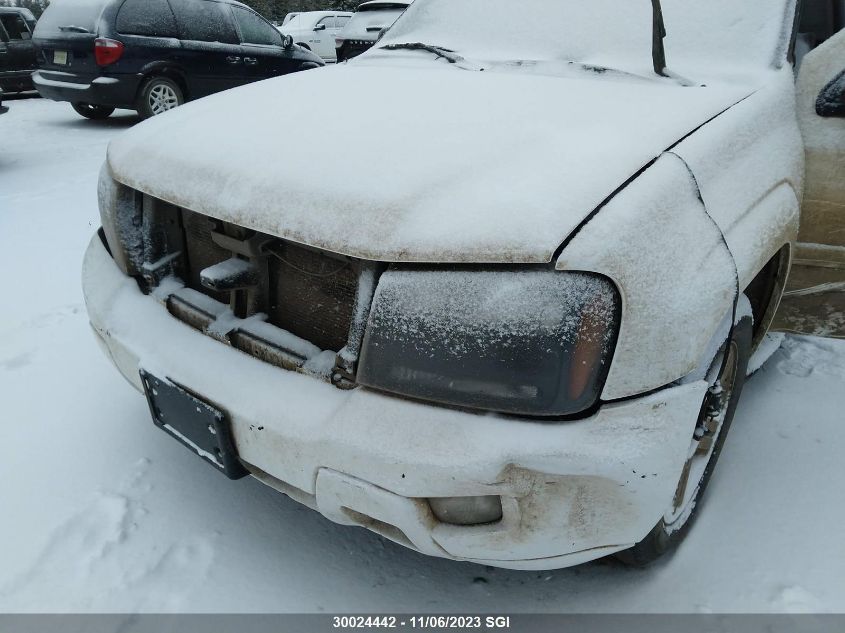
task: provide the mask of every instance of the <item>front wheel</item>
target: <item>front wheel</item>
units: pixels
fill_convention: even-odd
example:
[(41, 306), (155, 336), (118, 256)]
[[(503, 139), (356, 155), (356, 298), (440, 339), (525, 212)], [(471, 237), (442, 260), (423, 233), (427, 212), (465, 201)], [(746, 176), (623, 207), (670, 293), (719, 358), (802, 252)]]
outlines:
[(146, 119), (161, 114), (184, 104), (184, 94), (180, 86), (174, 81), (166, 77), (153, 77), (144, 84), (139, 96), (138, 111), (142, 119)]
[(102, 120), (107, 118), (114, 112), (115, 108), (111, 107), (82, 103), (73, 103), (72, 106), (77, 113), (86, 118), (93, 120)]
[(704, 399), (681, 477), (670, 505), (664, 515), (646, 537), (632, 548), (616, 555), (622, 562), (635, 566), (648, 565), (676, 547), (685, 537), (700, 509), (700, 502), (714, 470), (729, 430), (744, 384), (752, 345), (753, 325), (751, 317), (747, 316), (740, 319), (710, 365), (707, 377), (710, 386)]

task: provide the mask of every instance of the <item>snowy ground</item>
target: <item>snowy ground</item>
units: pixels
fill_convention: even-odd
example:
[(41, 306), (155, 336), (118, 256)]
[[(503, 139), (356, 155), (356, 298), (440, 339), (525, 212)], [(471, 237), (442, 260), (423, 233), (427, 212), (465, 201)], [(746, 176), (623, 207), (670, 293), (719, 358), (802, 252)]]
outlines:
[(762, 612), (845, 612), (845, 545), (842, 538), (845, 437), (845, 342), (792, 338), (748, 385), (703, 514), (677, 556), (644, 572), (606, 561), (552, 573), (511, 572), (426, 558), (357, 528), (339, 527), (251, 479), (230, 483), (151, 425), (146, 404), (104, 359), (89, 332), (78, 279), (83, 249), (98, 225), (95, 184), (107, 141), (137, 121), (127, 113), (99, 123), (80, 119), (68, 105), (30, 99), (9, 101), (10, 112), (0, 118), (0, 268), (4, 285), (0, 328), (0, 612), (41, 611), (343, 612), (356, 611)]

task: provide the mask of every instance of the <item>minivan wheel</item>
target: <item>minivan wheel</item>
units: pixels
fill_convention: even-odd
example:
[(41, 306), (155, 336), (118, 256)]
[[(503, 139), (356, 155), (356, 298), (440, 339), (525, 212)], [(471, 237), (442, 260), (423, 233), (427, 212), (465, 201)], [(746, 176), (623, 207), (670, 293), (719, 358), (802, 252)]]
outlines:
[(86, 118), (94, 120), (100, 120), (108, 118), (116, 109), (112, 107), (96, 105), (84, 103), (73, 103), (72, 106), (77, 113)]
[(619, 553), (615, 556), (626, 564), (639, 567), (648, 565), (676, 547), (683, 540), (700, 510), (702, 497), (711, 477), (727, 436), (745, 382), (746, 370), (751, 351), (753, 332), (752, 317), (743, 317), (734, 327), (729, 339), (724, 343), (711, 364), (707, 377), (710, 386), (704, 399), (690, 446), (687, 460), (670, 506), (649, 534), (632, 548)]
[(166, 77), (153, 77), (144, 84), (139, 97), (138, 111), (141, 117), (145, 119), (166, 112), (179, 106), (184, 103), (184, 96), (181, 88), (176, 82)]

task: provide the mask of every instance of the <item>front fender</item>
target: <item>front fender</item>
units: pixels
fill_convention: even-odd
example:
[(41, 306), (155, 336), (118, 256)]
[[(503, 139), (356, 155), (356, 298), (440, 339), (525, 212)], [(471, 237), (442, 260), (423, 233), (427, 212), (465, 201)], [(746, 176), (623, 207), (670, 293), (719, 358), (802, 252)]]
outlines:
[(600, 273), (614, 280), (622, 298), (622, 316), (620, 333), (602, 399), (612, 400), (648, 392), (684, 377), (698, 366), (726, 314), (731, 310), (738, 294), (736, 265), (719, 228), (709, 216), (700, 197), (696, 183), (684, 162), (674, 154), (665, 153), (628, 186), (606, 204), (565, 246), (556, 265), (557, 269)]

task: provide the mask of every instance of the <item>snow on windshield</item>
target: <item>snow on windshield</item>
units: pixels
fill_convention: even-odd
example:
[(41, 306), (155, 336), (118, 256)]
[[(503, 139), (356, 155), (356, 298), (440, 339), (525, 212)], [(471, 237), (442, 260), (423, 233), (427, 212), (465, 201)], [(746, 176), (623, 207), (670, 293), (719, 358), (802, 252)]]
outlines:
[(106, 3), (105, 0), (54, 0), (37, 23), (37, 30), (40, 35), (53, 35), (61, 33), (60, 27), (73, 26), (79, 27), (93, 33), (96, 29), (96, 23)]
[[(652, 74), (652, 36), (653, 10), (651, 0), (525, 0), (515, 3), (511, 0), (417, 0), (397, 22), (384, 39), (383, 43), (421, 42), (455, 50), (467, 58), (488, 61), (534, 60), (562, 60), (614, 68), (640, 74)], [(794, 0), (662, 0), (667, 35), (666, 44), (669, 69), (678, 72), (696, 67), (702, 62), (770, 68), (779, 52), (784, 53), (792, 22), (787, 16), (794, 7)]]
[[(651, 66), (651, 35), (652, 9), (650, 0), (533, 0), (525, 0), (515, 3), (511, 0), (418, 0), (394, 26), (383, 42), (422, 42), (456, 50), (466, 57), (493, 61), (562, 59), (568, 61), (582, 61), (599, 65), (627, 56), (629, 63), (647, 71)], [(607, 15), (613, 15), (615, 19), (608, 21)]]
[(764, 68), (779, 67), (784, 63), (794, 24), (795, 0), (662, 0), (663, 11), (667, 32), (665, 43), (669, 68), (681, 71), (711, 65), (719, 65), (743, 68)]

